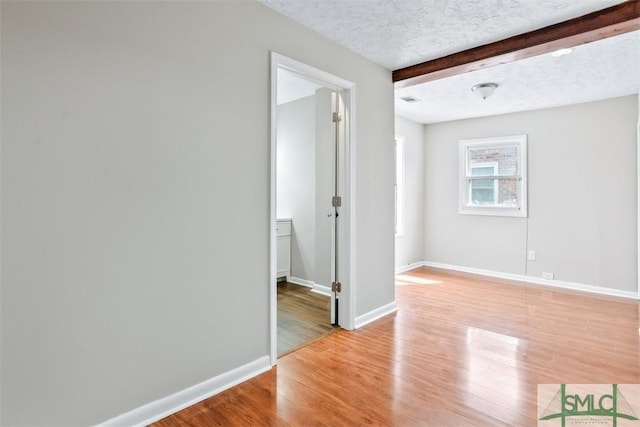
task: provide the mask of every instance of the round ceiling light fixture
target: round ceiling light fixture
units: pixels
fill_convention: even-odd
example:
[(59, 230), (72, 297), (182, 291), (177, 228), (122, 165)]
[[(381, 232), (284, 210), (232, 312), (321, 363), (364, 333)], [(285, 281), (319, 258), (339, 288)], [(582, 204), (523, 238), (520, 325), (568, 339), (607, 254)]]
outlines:
[(493, 93), (498, 86), (496, 83), (482, 83), (476, 85), (471, 88), (471, 91), (479, 96), (484, 100), (493, 94)]

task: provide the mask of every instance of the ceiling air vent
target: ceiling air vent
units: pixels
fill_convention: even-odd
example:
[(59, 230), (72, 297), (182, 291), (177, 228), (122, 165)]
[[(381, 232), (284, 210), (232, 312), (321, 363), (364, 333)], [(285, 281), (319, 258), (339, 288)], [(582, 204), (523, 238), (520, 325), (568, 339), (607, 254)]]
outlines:
[(408, 103), (413, 103), (421, 101), (421, 100), (412, 96), (403, 96), (405, 97), (401, 97), (400, 99)]

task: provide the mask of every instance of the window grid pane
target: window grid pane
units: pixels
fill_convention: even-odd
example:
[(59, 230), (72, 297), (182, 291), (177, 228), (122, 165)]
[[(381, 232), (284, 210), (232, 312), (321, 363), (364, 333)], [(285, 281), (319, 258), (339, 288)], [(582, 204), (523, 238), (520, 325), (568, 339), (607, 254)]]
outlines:
[[(469, 148), (467, 160), (468, 170), (467, 176), (491, 175), (508, 176), (519, 176), (519, 157), (518, 146), (501, 146), (497, 147)], [(489, 168), (487, 164), (495, 165), (492, 173), (489, 173)]]
[(519, 200), (519, 179), (515, 178), (498, 178), (490, 180), (468, 180), (469, 192), (469, 206), (483, 206), (517, 208), (519, 207), (518, 198)]

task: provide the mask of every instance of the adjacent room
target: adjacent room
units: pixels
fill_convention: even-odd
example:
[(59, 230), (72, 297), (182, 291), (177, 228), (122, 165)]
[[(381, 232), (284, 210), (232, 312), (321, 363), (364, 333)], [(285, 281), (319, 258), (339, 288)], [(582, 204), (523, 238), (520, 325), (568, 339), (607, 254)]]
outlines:
[[(633, 298), (637, 296), (637, 141), (640, 32), (636, 31), (514, 62), (399, 89), (396, 93), (396, 134), (404, 146), (403, 179), (403, 231), (396, 236), (396, 270), (401, 271), (423, 265)], [(490, 91), (483, 94), (473, 93), (474, 84), (491, 83)]]

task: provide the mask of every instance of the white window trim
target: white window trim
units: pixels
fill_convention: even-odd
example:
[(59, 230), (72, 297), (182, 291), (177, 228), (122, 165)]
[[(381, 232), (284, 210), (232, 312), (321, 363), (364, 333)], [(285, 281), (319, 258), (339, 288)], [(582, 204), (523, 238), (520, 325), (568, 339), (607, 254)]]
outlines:
[[(528, 217), (527, 176), (527, 135), (514, 135), (512, 136), (496, 137), (459, 140), (459, 214), (515, 217)], [(467, 161), (467, 152), (470, 147), (478, 148), (485, 147), (513, 146), (518, 144), (519, 148), (520, 183), (518, 207), (474, 206), (469, 206), (469, 187), (467, 179), (468, 168)]]
[(405, 229), (404, 218), (405, 208), (404, 210), (405, 188), (405, 140), (403, 136), (396, 136), (394, 149), (395, 157), (395, 166), (396, 170), (395, 179), (395, 216), (395, 237), (403, 237)]

